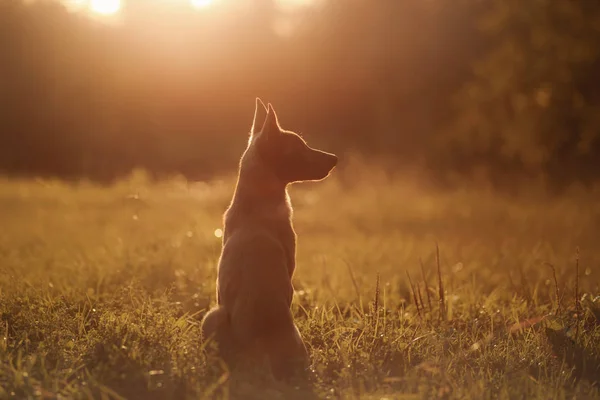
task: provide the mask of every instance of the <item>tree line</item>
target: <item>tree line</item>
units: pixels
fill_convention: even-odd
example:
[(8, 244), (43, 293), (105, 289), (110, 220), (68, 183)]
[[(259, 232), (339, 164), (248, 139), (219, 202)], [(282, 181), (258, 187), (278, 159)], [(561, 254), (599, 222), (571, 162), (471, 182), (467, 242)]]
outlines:
[(322, 0), (314, 5), (290, 11), (273, 0), (219, 0), (212, 8), (195, 11), (183, 4), (169, 7), (160, 2), (128, 0), (118, 18), (104, 20), (69, 11), (57, 1), (0, 0), (0, 170), (5, 174), (52, 176), (110, 181), (140, 166), (158, 177), (178, 173), (193, 179), (204, 179), (235, 166), (249, 130), (254, 97), (259, 96), (274, 104), (284, 127), (299, 131), (311, 142), (337, 152), (356, 151), (369, 158), (386, 159), (399, 168), (416, 164), (427, 168), (435, 177), (483, 175), (493, 182), (509, 181), (515, 176), (544, 176), (558, 186), (574, 181), (594, 182), (600, 165), (598, 131), (600, 127), (600, 3), (583, 0), (490, 1), (354, 0)]

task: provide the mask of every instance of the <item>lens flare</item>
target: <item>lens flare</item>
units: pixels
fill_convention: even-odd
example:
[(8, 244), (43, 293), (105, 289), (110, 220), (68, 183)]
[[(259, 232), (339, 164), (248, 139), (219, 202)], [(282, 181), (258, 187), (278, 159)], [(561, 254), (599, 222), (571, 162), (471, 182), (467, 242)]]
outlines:
[(121, 0), (90, 0), (90, 7), (93, 12), (104, 15), (109, 15), (117, 13), (121, 7)]
[(214, 3), (215, 0), (191, 0), (191, 4), (194, 8), (201, 9), (206, 8), (210, 6)]

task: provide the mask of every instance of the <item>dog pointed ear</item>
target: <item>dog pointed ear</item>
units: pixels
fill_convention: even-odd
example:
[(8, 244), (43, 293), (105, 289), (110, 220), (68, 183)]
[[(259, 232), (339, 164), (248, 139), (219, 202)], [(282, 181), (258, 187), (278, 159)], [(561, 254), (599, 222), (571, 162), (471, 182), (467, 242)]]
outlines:
[(252, 125), (250, 134), (253, 135), (261, 131), (256, 131), (263, 127), (265, 123), (267, 112), (267, 108), (264, 104), (261, 99), (257, 97), (255, 103), (255, 111)]
[(272, 105), (269, 102), (267, 110), (267, 114), (264, 127), (268, 129), (270, 131), (274, 131), (276, 132), (280, 130), (279, 121), (278, 123), (278, 118)]

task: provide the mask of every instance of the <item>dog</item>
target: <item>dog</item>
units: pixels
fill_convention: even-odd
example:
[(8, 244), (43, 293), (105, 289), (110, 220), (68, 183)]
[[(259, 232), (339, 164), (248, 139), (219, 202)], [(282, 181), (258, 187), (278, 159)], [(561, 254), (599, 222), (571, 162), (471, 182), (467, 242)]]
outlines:
[[(247, 147), (239, 163), (239, 174), (233, 198), (225, 214), (221, 253), (218, 265), (217, 290), (217, 305), (206, 314), (202, 321), (202, 334), (204, 339), (212, 339), (220, 356), (230, 368), (245, 363), (252, 368), (262, 365), (266, 366), (277, 381), (288, 381), (307, 373), (310, 364), (308, 352), (290, 311), (293, 295), (292, 277), (295, 269), (296, 235), (292, 223), (292, 208), (287, 190), (288, 185), (295, 182), (324, 180), (339, 162), (336, 155), (312, 148), (296, 133), (282, 129), (272, 105), (267, 106), (257, 97), (253, 122)], [(267, 112), (259, 131), (260, 115)]]

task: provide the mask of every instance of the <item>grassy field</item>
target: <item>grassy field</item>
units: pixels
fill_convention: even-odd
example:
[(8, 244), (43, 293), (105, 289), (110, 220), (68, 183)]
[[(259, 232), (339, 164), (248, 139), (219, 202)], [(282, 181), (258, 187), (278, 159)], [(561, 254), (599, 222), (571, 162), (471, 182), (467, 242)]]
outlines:
[[(392, 178), (376, 168), (354, 166), (323, 183), (299, 185), (292, 189), (296, 230), (299, 235), (294, 314), (310, 352), (316, 378), (315, 391), (319, 398), (412, 399), (420, 398), (577, 399), (600, 398), (600, 249), (600, 195), (574, 189), (569, 196), (548, 200), (538, 194), (507, 200), (482, 189), (439, 193), (418, 184), (418, 179)], [(232, 379), (221, 366), (205, 358), (198, 322), (214, 300), (216, 266), (220, 248), (221, 215), (231, 197), (234, 181), (229, 178), (209, 183), (187, 183), (181, 179), (151, 184), (139, 173), (107, 189), (85, 182), (73, 185), (49, 181), (0, 180), (0, 398), (126, 398), (131, 399), (290, 398), (296, 389), (270, 388), (265, 392)], [(439, 276), (443, 283), (443, 305), (440, 299)]]

